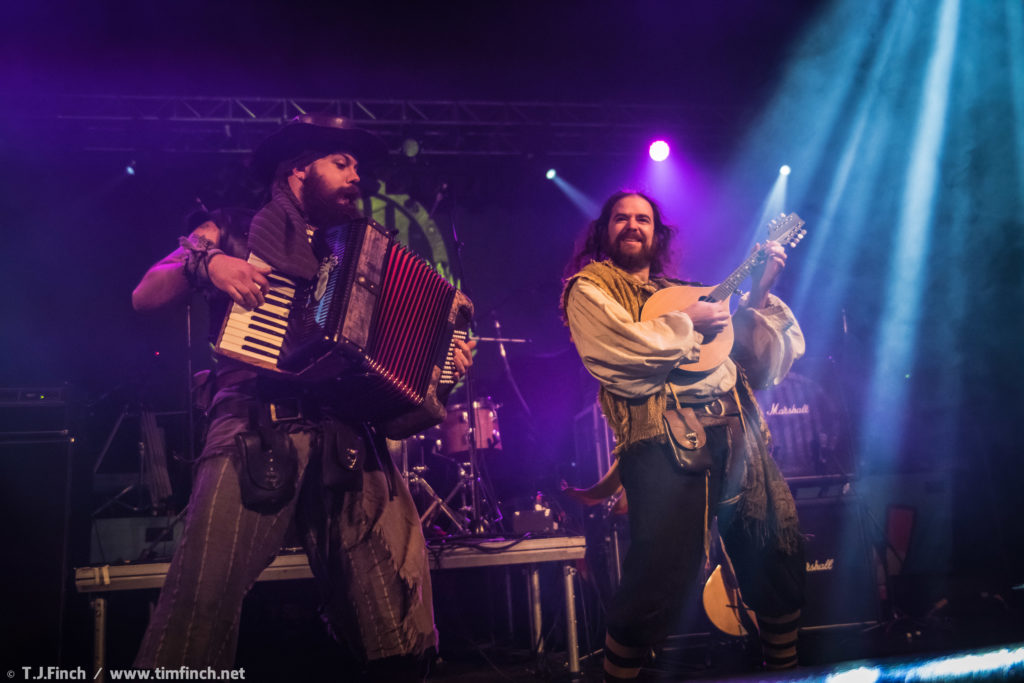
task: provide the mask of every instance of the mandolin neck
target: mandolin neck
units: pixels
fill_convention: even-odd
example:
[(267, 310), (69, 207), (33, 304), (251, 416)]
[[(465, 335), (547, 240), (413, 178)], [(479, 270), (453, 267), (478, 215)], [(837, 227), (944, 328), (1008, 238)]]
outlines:
[(764, 254), (761, 248), (751, 255), (723, 281), (718, 285), (707, 295), (707, 299), (714, 301), (723, 301), (730, 297), (756, 266), (764, 260)]

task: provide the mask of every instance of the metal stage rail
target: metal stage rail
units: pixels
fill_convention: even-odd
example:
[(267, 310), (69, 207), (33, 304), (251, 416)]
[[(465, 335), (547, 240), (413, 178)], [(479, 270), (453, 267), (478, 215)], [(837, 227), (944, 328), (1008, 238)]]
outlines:
[[(580, 672), (574, 582), (576, 570), (572, 563), (584, 557), (586, 548), (584, 536), (542, 538), (479, 540), (462, 543), (428, 544), (429, 565), (433, 571), (517, 565), (527, 565), (527, 587), (530, 612), (531, 641), (538, 656), (544, 652), (539, 571), (539, 564), (553, 562), (561, 563), (564, 588), (568, 669), (573, 676)], [(94, 648), (93, 671), (102, 673), (98, 681), (105, 680), (107, 602), (105, 592), (161, 588), (164, 582), (170, 562), (106, 565), (76, 568), (75, 583), (78, 592), (93, 594), (91, 600), (94, 622)], [(278, 555), (256, 581), (272, 581), (310, 579), (312, 575), (305, 554)]]
[(404, 139), (416, 139), (423, 155), (449, 155), (488, 156), (541, 154), (558, 157), (593, 155), (602, 156), (632, 154), (654, 134), (699, 136), (704, 139), (724, 134), (714, 122), (720, 119), (721, 107), (656, 105), (538, 102), (490, 102), (486, 101), (214, 97), (53, 95), (22, 98), (22, 107), (6, 109), (0, 116), (73, 136), (88, 151), (129, 151), (158, 149), (169, 152), (249, 153), (258, 142), (284, 122), (303, 113), (323, 113), (347, 117), (381, 136), (393, 152), (401, 149)]

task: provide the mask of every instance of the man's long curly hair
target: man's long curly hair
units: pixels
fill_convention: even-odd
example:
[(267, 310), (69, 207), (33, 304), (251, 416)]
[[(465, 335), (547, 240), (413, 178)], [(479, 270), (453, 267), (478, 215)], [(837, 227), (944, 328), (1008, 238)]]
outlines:
[(591, 261), (598, 261), (610, 258), (608, 235), (608, 229), (612, 210), (618, 201), (629, 196), (638, 196), (647, 201), (652, 207), (654, 223), (654, 229), (650, 270), (651, 275), (664, 274), (665, 270), (670, 264), (670, 247), (672, 238), (675, 233), (675, 227), (664, 223), (661, 211), (657, 203), (644, 193), (632, 190), (622, 190), (611, 195), (603, 205), (599, 217), (589, 223), (583, 234), (578, 239), (574, 255), (566, 266), (565, 277), (569, 278)]

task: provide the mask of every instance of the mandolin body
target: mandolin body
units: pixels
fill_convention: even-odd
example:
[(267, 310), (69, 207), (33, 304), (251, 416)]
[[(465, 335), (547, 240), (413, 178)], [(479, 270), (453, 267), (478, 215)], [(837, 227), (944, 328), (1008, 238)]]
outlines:
[[(684, 310), (692, 304), (711, 294), (715, 287), (688, 286), (679, 285), (665, 288), (654, 293), (644, 305), (641, 311), (641, 321), (648, 321), (670, 312)], [(701, 345), (699, 360), (693, 362), (680, 364), (679, 368), (686, 371), (699, 372), (709, 371), (722, 364), (732, 351), (734, 340), (734, 332), (731, 319), (725, 328), (712, 337), (705, 337)], [(728, 296), (719, 304), (727, 309), (732, 296)]]

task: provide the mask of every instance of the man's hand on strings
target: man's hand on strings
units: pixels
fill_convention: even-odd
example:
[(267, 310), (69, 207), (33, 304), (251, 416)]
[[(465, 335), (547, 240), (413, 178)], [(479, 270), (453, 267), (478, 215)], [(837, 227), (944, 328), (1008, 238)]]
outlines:
[(713, 336), (724, 329), (729, 323), (731, 316), (726, 304), (722, 302), (696, 301), (682, 311), (691, 318), (695, 330), (707, 337)]
[(755, 251), (763, 246), (766, 252), (766, 259), (752, 271), (751, 280), (753, 284), (748, 305), (762, 307), (767, 303), (767, 295), (771, 290), (786, 264), (787, 255), (783, 246), (776, 241), (768, 241), (763, 245), (759, 244), (755, 246)]

